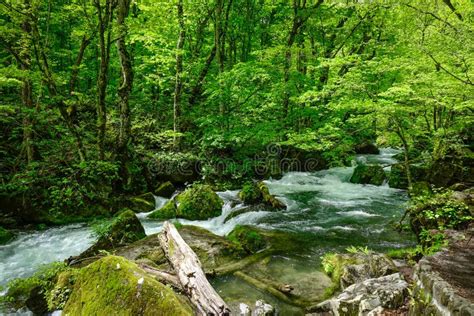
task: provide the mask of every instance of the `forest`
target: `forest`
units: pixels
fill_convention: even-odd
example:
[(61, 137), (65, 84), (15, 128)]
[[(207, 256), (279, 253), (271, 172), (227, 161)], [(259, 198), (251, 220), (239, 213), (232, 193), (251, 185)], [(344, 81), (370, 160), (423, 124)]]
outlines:
[(266, 315), (474, 315), (474, 132), (474, 1), (463, 0), (0, 0), (0, 312), (30, 315)]

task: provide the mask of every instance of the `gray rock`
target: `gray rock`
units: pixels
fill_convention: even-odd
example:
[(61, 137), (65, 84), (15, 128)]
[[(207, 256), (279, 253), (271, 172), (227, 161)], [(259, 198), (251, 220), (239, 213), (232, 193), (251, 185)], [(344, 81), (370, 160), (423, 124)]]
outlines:
[(390, 258), (383, 254), (369, 252), (369, 254), (359, 253), (343, 255), (346, 262), (354, 262), (354, 264), (348, 264), (343, 267), (340, 282), (341, 288), (344, 289), (349, 286), (356, 283), (361, 282), (367, 279), (375, 278), (391, 274), (398, 272), (398, 269)]
[(255, 304), (255, 308), (252, 314), (252, 316), (271, 316), (275, 315), (275, 310), (273, 306), (264, 302), (263, 300), (257, 300)]
[(375, 315), (384, 308), (393, 309), (400, 307), (404, 302), (405, 298), (408, 294), (408, 283), (403, 280), (399, 273), (395, 273), (390, 275), (369, 279), (354, 284), (346, 288), (342, 293), (335, 297), (321, 303), (317, 306), (315, 312), (324, 313), (329, 313), (335, 315), (361, 315), (359, 316)]

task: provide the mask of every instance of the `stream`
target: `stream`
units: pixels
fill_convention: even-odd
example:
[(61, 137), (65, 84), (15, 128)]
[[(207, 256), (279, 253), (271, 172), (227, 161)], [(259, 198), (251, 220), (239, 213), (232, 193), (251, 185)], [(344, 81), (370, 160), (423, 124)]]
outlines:
[[(218, 193), (224, 202), (222, 215), (205, 221), (178, 220), (183, 224), (191, 224), (205, 228), (219, 235), (226, 235), (238, 224), (254, 225), (266, 229), (276, 229), (287, 232), (299, 241), (288, 255), (274, 257), (269, 267), (276, 273), (283, 273), (288, 276), (288, 282), (301, 273), (306, 273), (315, 285), (324, 278), (318, 270), (321, 256), (328, 251), (342, 251), (350, 246), (367, 246), (371, 249), (380, 250), (405, 247), (414, 244), (413, 236), (399, 233), (393, 228), (402, 215), (408, 198), (405, 191), (389, 188), (387, 184), (380, 186), (353, 184), (349, 182), (354, 167), (340, 167), (316, 172), (288, 172), (280, 180), (265, 180), (271, 192), (287, 204), (287, 210), (279, 212), (271, 212), (263, 208), (255, 211), (242, 214), (224, 223), (224, 219), (232, 212), (244, 207), (238, 198), (238, 191), (227, 191)], [(95, 241), (91, 230), (88, 226), (75, 224), (62, 227), (50, 228), (44, 231), (22, 232), (11, 242), (0, 247), (0, 286), (15, 278), (29, 276), (42, 264), (63, 260), (88, 248)], [(299, 314), (294, 308), (282, 305), (233, 277), (225, 277), (213, 281), (213, 285), (223, 296), (249, 300), (262, 298), (278, 306), (282, 314), (288, 313)], [(380, 155), (358, 155), (356, 161), (388, 165), (397, 161), (391, 157), (399, 151), (392, 149), (382, 149)], [(161, 222), (146, 219), (147, 212), (138, 215), (148, 235), (159, 232), (161, 228)], [(168, 200), (157, 196), (156, 207), (160, 208)]]

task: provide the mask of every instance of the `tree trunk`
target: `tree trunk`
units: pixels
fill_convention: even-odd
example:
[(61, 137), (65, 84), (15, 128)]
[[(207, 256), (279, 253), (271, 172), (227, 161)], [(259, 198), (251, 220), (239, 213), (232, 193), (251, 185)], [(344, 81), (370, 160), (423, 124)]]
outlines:
[[(22, 24), (21, 48), (19, 56), (20, 68), (25, 73), (22, 82), (21, 96), (23, 105), (26, 107), (26, 112), (23, 121), (23, 143), (26, 153), (27, 163), (30, 164), (34, 159), (35, 153), (33, 135), (33, 123), (31, 117), (34, 106), (32, 86), (32, 82), (29, 78), (29, 73), (31, 66), (31, 41), (32, 31), (29, 17), (27, 14)], [(29, 10), (30, 6), (30, 0), (25, 0), (24, 5), (26, 10)]]
[(177, 6), (177, 10), (179, 29), (179, 33), (176, 50), (176, 69), (175, 82), (174, 101), (173, 116), (174, 120), (173, 124), (174, 130), (174, 136), (173, 141), (175, 148), (179, 147), (177, 135), (180, 131), (181, 107), (182, 84), (183, 58), (183, 50), (185, 38), (185, 26), (183, 8), (183, 0), (178, 0)]
[(210, 284), (207, 279), (203, 271), (198, 257), (182, 238), (172, 223), (166, 221), (163, 225), (163, 232), (159, 236), (160, 245), (164, 251), (167, 258), (174, 269), (181, 285), (186, 294), (197, 308), (199, 313), (203, 315), (230, 315), (230, 310), (226, 304)]
[(202, 86), (209, 70), (212, 62), (216, 55), (216, 45), (214, 45), (210, 53), (202, 70), (201, 71), (199, 76), (192, 90), (189, 102), (190, 105), (195, 105), (197, 102), (202, 93)]
[(126, 154), (130, 136), (131, 121), (130, 116), (129, 99), (133, 85), (133, 79), (134, 75), (132, 65), (131, 58), (127, 48), (125, 40), (128, 30), (125, 20), (128, 15), (130, 7), (130, 0), (118, 0), (117, 21), (117, 25), (119, 32), (116, 44), (121, 67), (121, 81), (118, 89), (120, 118), (120, 125), (117, 144), (117, 151), (123, 163), (125, 162), (127, 154)]
[(112, 0), (106, 0), (104, 8), (102, 7), (99, 0), (95, 0), (94, 4), (97, 10), (99, 22), (99, 37), (100, 59), (99, 72), (97, 82), (97, 137), (98, 156), (101, 161), (105, 158), (105, 136), (107, 120), (106, 99), (106, 92), (108, 81), (108, 72), (110, 56), (111, 32), (109, 26), (113, 13), (114, 5)]

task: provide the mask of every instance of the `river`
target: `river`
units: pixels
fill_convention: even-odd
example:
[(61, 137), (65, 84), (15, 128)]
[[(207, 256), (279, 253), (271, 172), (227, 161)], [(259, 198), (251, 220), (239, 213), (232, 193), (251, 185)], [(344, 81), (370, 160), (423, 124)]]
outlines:
[[(412, 236), (400, 234), (394, 229), (404, 210), (408, 198), (405, 191), (390, 188), (385, 184), (380, 186), (353, 184), (348, 181), (355, 167), (339, 167), (312, 173), (306, 172), (288, 172), (280, 180), (266, 180), (270, 191), (287, 204), (287, 210), (279, 212), (271, 212), (263, 208), (237, 216), (224, 223), (228, 214), (243, 207), (237, 196), (239, 191), (227, 191), (218, 193), (224, 202), (222, 216), (203, 221), (178, 220), (184, 224), (190, 224), (200, 226), (220, 235), (228, 234), (237, 224), (255, 225), (262, 228), (284, 230), (301, 240), (287, 256), (280, 258), (281, 264), (275, 259), (275, 269), (294, 269), (293, 273), (305, 273), (317, 264), (321, 255), (328, 251), (342, 250), (350, 246), (366, 246), (375, 250), (404, 247), (413, 244)], [(10, 279), (29, 276), (42, 264), (63, 260), (84, 250), (94, 242), (94, 237), (89, 226), (76, 224), (39, 231), (22, 232), (11, 242), (0, 247), (0, 285), (5, 285)], [(396, 161), (391, 157), (399, 151), (391, 149), (382, 149), (380, 155), (360, 155), (355, 159), (360, 162), (367, 162), (388, 165)], [(236, 288), (240, 288), (240, 294), (250, 292), (241, 290), (243, 285), (229, 278), (213, 281), (217, 288), (224, 296), (235, 295)], [(146, 219), (146, 214), (138, 214), (148, 236), (161, 230), (161, 222)], [(156, 197), (156, 208), (160, 207), (168, 200)], [(258, 297), (258, 293), (253, 294)]]

